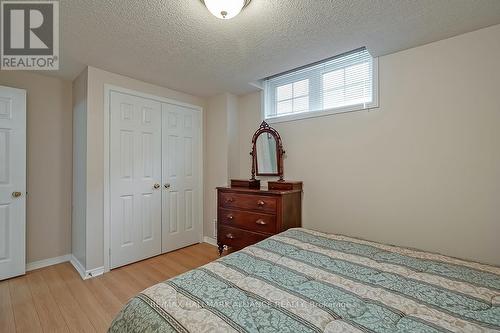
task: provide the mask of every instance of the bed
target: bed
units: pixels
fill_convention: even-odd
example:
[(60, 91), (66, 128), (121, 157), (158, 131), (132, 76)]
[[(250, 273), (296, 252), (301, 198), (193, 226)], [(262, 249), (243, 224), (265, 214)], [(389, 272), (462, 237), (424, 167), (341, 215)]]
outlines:
[(500, 268), (438, 255), (299, 228), (292, 229), (147, 289), (129, 301), (112, 323), (108, 332), (368, 332), (500, 332)]

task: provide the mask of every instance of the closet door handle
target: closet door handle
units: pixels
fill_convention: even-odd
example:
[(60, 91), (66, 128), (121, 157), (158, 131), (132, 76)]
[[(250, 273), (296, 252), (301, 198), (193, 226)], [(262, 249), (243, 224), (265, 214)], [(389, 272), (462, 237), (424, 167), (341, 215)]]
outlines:
[(159, 189), (160, 188), (160, 184), (156, 183), (157, 184), (154, 184), (153, 188), (155, 189)]
[(17, 198), (21, 197), (22, 196), (22, 192), (16, 192), (18, 191), (12, 193), (12, 197)]
[(171, 184), (167, 183), (165, 185), (164, 183), (164, 188), (167, 189), (169, 189), (171, 186)]

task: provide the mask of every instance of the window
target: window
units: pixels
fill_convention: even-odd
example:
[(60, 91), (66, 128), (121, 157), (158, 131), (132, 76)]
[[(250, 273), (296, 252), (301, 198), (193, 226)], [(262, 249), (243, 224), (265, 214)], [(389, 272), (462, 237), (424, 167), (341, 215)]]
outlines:
[(263, 80), (264, 86), (264, 111), (265, 119), (276, 122), (365, 109), (377, 107), (377, 64), (365, 48), (362, 48), (327, 60), (268, 78)]
[(307, 111), (309, 107), (309, 79), (303, 80), (280, 86), (277, 87), (276, 100), (276, 114), (281, 115), (296, 112), (300, 112)]

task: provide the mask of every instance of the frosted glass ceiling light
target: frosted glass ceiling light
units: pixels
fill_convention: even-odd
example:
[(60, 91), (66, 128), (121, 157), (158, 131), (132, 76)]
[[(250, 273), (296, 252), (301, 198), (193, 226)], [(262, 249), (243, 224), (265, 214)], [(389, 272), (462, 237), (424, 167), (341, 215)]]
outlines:
[(238, 15), (244, 7), (245, 7), (249, 4), (251, 0), (202, 0), (207, 8), (212, 14), (218, 18), (223, 19), (230, 19)]

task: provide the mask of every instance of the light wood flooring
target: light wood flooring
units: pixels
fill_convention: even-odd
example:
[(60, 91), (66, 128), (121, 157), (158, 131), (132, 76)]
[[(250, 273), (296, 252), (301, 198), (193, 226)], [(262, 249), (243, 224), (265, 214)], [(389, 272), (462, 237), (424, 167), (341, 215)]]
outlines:
[(19, 332), (106, 332), (112, 320), (124, 304), (133, 296), (148, 287), (192, 269), (201, 266), (214, 260), (218, 257), (216, 247), (204, 243), (195, 245), (120, 268), (114, 270), (102, 276), (83, 281), (70, 263), (64, 263), (29, 272), (24, 276), (0, 282), (0, 333)]

